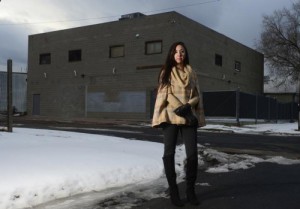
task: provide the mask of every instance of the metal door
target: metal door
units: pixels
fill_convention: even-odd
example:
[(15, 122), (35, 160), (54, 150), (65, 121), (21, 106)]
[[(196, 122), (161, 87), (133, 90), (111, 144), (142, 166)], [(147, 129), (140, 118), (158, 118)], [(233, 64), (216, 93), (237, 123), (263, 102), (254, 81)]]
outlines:
[(33, 104), (32, 115), (40, 115), (40, 94), (34, 94), (33, 97)]

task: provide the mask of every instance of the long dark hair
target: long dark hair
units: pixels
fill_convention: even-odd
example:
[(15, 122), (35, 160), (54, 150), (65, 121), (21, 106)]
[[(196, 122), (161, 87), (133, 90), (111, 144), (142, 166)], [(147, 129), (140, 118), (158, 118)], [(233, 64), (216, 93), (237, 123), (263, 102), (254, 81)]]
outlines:
[(170, 48), (167, 56), (166, 59), (165, 63), (161, 69), (158, 78), (159, 88), (162, 88), (170, 84), (170, 77), (172, 69), (177, 64), (174, 58), (174, 56), (176, 52), (176, 48), (179, 44), (180, 45), (184, 48), (185, 52), (185, 58), (183, 61), (184, 66), (188, 65), (189, 63), (189, 57), (187, 49), (184, 43), (179, 41), (174, 43), (173, 43)]

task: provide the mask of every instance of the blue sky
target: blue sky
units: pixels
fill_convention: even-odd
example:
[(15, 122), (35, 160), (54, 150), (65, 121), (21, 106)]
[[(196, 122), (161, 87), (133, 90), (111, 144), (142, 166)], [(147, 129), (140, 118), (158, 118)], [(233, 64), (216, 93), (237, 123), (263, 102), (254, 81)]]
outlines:
[(147, 15), (170, 11), (176, 11), (190, 18), (251, 48), (255, 48), (255, 41), (259, 40), (262, 23), (262, 16), (271, 14), (275, 11), (284, 7), (289, 8), (295, 0), (184, 0), (111, 0), (107, 1), (101, 0), (87, 0), (83, 1), (75, 0), (1, 0), (0, 5), (0, 71), (6, 70), (6, 60), (9, 58), (13, 59), (13, 70), (25, 72), (27, 65), (28, 35), (87, 25), (118, 20), (121, 15), (136, 12), (141, 12)]

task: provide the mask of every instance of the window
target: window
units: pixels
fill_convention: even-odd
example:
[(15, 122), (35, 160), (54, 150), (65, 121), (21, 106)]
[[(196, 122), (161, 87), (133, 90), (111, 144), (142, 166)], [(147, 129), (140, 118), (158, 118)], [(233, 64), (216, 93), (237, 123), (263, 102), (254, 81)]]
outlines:
[(235, 68), (234, 69), (239, 72), (241, 72), (241, 62), (237, 61), (235, 61)]
[(70, 50), (69, 53), (69, 62), (81, 61), (81, 51), (80, 49), (78, 50)]
[(116, 46), (111, 46), (110, 49), (109, 54), (110, 52), (109, 57), (111, 58), (124, 57), (125, 55), (124, 45), (120, 45)]
[(220, 66), (222, 66), (222, 55), (216, 54), (215, 55), (215, 65)]
[(151, 42), (146, 42), (145, 47), (145, 54), (149, 55), (150, 54), (158, 54), (162, 53), (162, 41), (149, 41)]
[(49, 53), (43, 53), (45, 54), (40, 54), (39, 60), (39, 64), (42, 65), (47, 64), (51, 64), (51, 54)]

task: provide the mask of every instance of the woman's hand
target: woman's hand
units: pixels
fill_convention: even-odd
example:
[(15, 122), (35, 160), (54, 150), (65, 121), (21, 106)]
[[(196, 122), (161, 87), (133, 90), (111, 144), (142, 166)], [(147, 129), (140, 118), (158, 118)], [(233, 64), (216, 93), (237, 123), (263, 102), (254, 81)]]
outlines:
[(194, 126), (198, 126), (198, 120), (195, 116), (192, 111), (191, 106), (189, 103), (186, 103), (186, 104), (179, 107), (174, 110), (174, 113), (179, 116), (182, 117), (184, 117), (187, 121), (189, 125)]
[(180, 106), (174, 110), (175, 114), (179, 116), (184, 117), (186, 115), (187, 115), (188, 112), (191, 111), (191, 105), (188, 103), (185, 104), (181, 106)]

